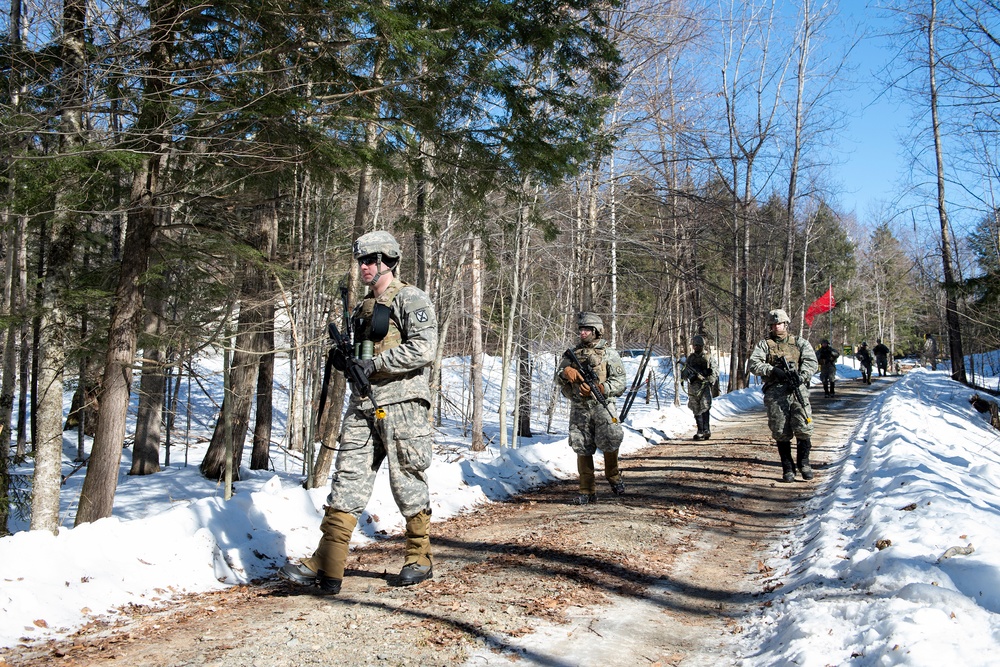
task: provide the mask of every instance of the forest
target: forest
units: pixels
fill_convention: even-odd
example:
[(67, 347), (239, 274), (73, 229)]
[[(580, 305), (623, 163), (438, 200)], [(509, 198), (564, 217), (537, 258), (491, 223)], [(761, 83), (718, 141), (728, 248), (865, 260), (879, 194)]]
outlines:
[[(501, 356), (515, 405), (501, 405), (500, 427), (530, 433), (530, 368), (536, 355), (558, 353), (573, 336), (577, 311), (600, 313), (613, 346), (683, 357), (693, 334), (703, 334), (729, 359), (730, 390), (749, 385), (745, 362), (771, 308), (787, 308), (796, 334), (844, 348), (881, 337), (898, 357), (919, 352), (927, 335), (935, 336), (956, 380), (966, 381), (965, 355), (998, 348), (996, 299), (1000, 285), (1000, 218), (997, 214), (1000, 6), (991, 0), (897, 0), (881, 10), (895, 58), (879, 82), (912, 109), (905, 148), (911, 166), (896, 198), (875, 211), (842, 210), (831, 169), (845, 123), (843, 99), (857, 82), (847, 56), (868, 35), (829, 0), (703, 2), (699, 0), (528, 0), (284, 1), (189, 3), (182, 0), (12, 2), (1, 24), (0, 253), (0, 427), (11, 445), (0, 453), (0, 527), (6, 526), (13, 463), (32, 456), (31, 529), (56, 531), (64, 430), (75, 430), (87, 468), (76, 524), (110, 516), (123, 445), (133, 448), (131, 475), (156, 474), (176, 426), (178, 386), (191, 380), (193, 358), (223, 355), (226, 381), (202, 474), (215, 479), (238, 472), (248, 447), (250, 468), (267, 467), (276, 363), (290, 368), (287, 447), (308, 453), (313, 486), (325, 485), (332, 460), (320, 444), (336, 437), (347, 384), (335, 374), (323, 414), (317, 416), (329, 322), (339, 322), (363, 294), (351, 253), (351, 241), (372, 228), (390, 230), (402, 244), (401, 277), (430, 294), (441, 326), (436, 371), (445, 357), (467, 358), (472, 448), (482, 447), (482, 355)], [(806, 307), (830, 288), (838, 306), (806, 326)], [(135, 429), (129, 429), (129, 403), (138, 396)], [(67, 417), (63, 391), (74, 393)]]

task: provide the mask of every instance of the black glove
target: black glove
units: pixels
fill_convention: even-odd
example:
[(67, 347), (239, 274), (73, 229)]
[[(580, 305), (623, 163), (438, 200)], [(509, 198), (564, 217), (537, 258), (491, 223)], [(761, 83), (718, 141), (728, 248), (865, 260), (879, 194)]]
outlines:
[(699, 373), (696, 373), (694, 377), (695, 380), (699, 382), (704, 382), (705, 380), (704, 376)]
[(790, 387), (797, 387), (803, 384), (803, 380), (799, 374), (795, 372), (789, 372), (787, 382)]
[(357, 361), (358, 366), (367, 379), (371, 377), (375, 370), (375, 363), (373, 359), (362, 359)]
[(771, 377), (775, 382), (784, 384), (788, 382), (790, 378), (790, 373), (783, 368), (776, 366), (772, 368)]
[(332, 364), (335, 369), (343, 373), (347, 370), (348, 359), (341, 348), (334, 348), (332, 352)]

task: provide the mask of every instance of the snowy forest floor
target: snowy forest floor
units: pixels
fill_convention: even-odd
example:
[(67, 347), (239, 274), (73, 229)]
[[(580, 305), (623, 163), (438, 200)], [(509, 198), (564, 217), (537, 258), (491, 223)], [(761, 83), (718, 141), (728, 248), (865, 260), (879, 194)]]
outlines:
[(714, 426), (711, 441), (670, 440), (622, 458), (627, 495), (615, 498), (599, 473), (599, 503), (580, 507), (570, 504), (577, 494), (575, 481), (551, 485), (431, 526), (436, 577), (413, 588), (392, 587), (404, 552), (401, 538), (389, 538), (351, 552), (342, 593), (334, 598), (315, 595), (275, 579), (213, 593), (189, 596), (161, 611), (139, 611), (113, 624), (92, 623), (67, 640), (0, 652), (0, 666), (128, 664), (135, 667), (172, 665), (253, 666), (358, 665), (541, 665), (550, 667), (689, 666), (737, 664), (742, 624), (780, 587), (783, 574), (766, 566), (767, 558), (782, 554), (784, 536), (803, 516), (805, 502), (842, 461), (848, 439), (872, 394), (888, 386), (892, 378), (877, 378), (870, 388), (856, 381), (840, 382), (837, 398), (824, 398), (816, 387), (812, 392), (815, 426), (813, 463), (818, 476), (811, 482), (779, 483), (781, 471), (763, 411), (757, 410)]

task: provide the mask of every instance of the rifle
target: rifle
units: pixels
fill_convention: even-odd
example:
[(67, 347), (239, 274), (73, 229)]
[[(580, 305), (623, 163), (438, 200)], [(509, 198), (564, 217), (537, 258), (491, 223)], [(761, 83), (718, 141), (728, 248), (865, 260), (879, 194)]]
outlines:
[(578, 369), (589, 387), (593, 396), (608, 412), (612, 419), (612, 423), (619, 423), (619, 419), (612, 411), (607, 398), (601, 390), (599, 380), (595, 372), (589, 364), (580, 360), (572, 349), (567, 349), (564, 353), (564, 357), (568, 358)]
[[(331, 321), (328, 326), (328, 333), (333, 343), (327, 357), (319, 406), (319, 419), (321, 419), (327, 396), (330, 372), (338, 355), (343, 359), (344, 368), (342, 370), (354, 393), (362, 398), (369, 398), (373, 406), (376, 419), (383, 419), (386, 414), (385, 409), (380, 407), (371, 394), (371, 381), (362, 370), (359, 361), (354, 353), (354, 347), (350, 341), (352, 337), (351, 320), (348, 316), (347, 320), (347, 336), (342, 335), (335, 323)], [(345, 315), (347, 312), (347, 288), (342, 286), (341, 291)]]
[[(801, 382), (793, 365), (784, 356), (778, 357), (779, 367), (785, 370), (789, 378), (793, 378), (785, 382), (786, 389), (790, 392), (793, 392), (804, 412), (806, 408), (806, 403), (802, 394), (800, 386)], [(811, 423), (811, 417), (806, 413), (806, 424)]]

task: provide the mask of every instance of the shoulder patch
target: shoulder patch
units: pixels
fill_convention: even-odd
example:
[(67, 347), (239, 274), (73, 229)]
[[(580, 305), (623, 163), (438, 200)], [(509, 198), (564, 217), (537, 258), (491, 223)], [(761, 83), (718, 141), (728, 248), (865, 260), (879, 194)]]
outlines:
[(417, 321), (421, 322), (425, 322), (429, 319), (425, 309), (422, 308), (416, 311), (415, 311), (414, 315)]

